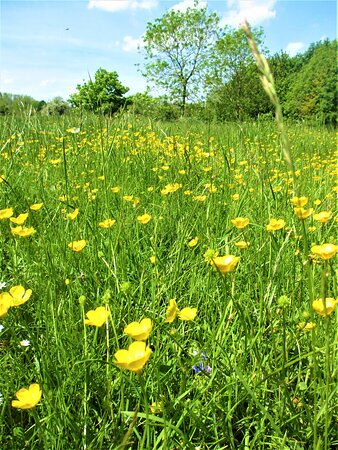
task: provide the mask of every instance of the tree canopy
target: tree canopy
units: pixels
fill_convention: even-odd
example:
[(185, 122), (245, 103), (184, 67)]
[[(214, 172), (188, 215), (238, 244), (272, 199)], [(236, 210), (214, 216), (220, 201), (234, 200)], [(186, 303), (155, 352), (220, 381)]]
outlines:
[(90, 79), (89, 81), (77, 86), (77, 92), (71, 95), (69, 100), (72, 105), (76, 107), (95, 112), (101, 112), (107, 114), (111, 114), (119, 110), (126, 102), (124, 95), (130, 90), (119, 81), (117, 71), (110, 72), (100, 67), (95, 74), (94, 80)]
[(170, 10), (152, 23), (148, 23), (144, 38), (145, 44), (145, 58), (144, 75), (148, 80), (165, 89), (172, 99), (179, 102), (181, 109), (181, 114), (184, 116), (186, 101), (202, 91), (205, 73), (209, 68), (209, 64), (218, 34), (218, 16), (214, 13), (208, 13), (206, 8), (199, 8), (196, 2), (195, 8), (188, 8), (185, 12)]

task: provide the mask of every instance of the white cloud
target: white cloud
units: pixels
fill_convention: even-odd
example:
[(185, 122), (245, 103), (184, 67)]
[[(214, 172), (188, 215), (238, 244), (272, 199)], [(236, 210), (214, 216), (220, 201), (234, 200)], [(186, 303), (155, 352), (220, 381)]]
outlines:
[[(182, 0), (182, 1), (174, 5), (171, 9), (175, 11), (179, 11), (184, 13), (189, 8), (194, 8), (195, 6), (195, 1), (193, 0)], [(205, 1), (200, 1), (197, 6), (200, 9), (204, 8), (207, 6), (207, 2)]]
[(289, 54), (289, 56), (293, 57), (303, 49), (305, 45), (303, 42), (291, 42), (286, 46), (285, 51), (285, 52)]
[(158, 4), (158, 0), (89, 0), (88, 8), (90, 9), (95, 8), (111, 12), (116, 12), (126, 10), (146, 9), (144, 10), (155, 8)]
[(227, 4), (228, 10), (221, 20), (221, 26), (228, 25), (234, 27), (238, 27), (246, 20), (253, 26), (261, 24), (263, 22), (267, 21), (276, 17), (276, 12), (274, 8), (277, 0), (227, 0)]
[(128, 36), (124, 36), (122, 40), (122, 49), (126, 52), (133, 52), (137, 51), (140, 47), (144, 46), (144, 42), (142, 38), (136, 38), (136, 39), (131, 36), (127, 35)]

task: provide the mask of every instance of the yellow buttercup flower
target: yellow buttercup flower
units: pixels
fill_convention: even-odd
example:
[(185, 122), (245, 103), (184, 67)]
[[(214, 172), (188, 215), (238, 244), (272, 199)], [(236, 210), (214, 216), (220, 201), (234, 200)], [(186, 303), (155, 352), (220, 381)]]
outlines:
[(297, 326), (297, 330), (298, 329), (302, 331), (309, 331), (315, 328), (316, 327), (316, 323), (312, 322), (299, 322)]
[(26, 220), (28, 216), (28, 213), (25, 213), (21, 214), (15, 218), (14, 217), (10, 217), (10, 221), (15, 224), (18, 225), (23, 225)]
[(237, 243), (236, 241), (234, 245), (239, 248), (242, 249), (246, 249), (250, 244), (250, 242), (242, 241), (238, 241)]
[(116, 186), (114, 187), (112, 187), (111, 190), (113, 193), (118, 193), (120, 191), (120, 187)]
[(11, 306), (15, 306), (13, 307), (19, 306), (23, 304), (28, 301), (32, 294), (32, 290), (30, 289), (25, 290), (24, 286), (18, 285), (17, 286), (13, 286), (9, 291), (9, 293), (11, 297)]
[(166, 317), (165, 322), (168, 323), (172, 323), (175, 319), (177, 315), (179, 310), (175, 299), (170, 299), (169, 301), (169, 305), (166, 312)]
[(148, 223), (151, 219), (151, 215), (150, 215), (146, 213), (145, 214), (138, 216), (137, 215), (137, 220), (142, 224), (144, 225)]
[(42, 393), (41, 389), (39, 385), (35, 383), (30, 385), (28, 389), (22, 388), (16, 392), (16, 396), (18, 400), (12, 400), (12, 407), (22, 409), (29, 409), (35, 407), (41, 399)]
[(109, 312), (104, 306), (100, 306), (93, 310), (88, 311), (86, 314), (87, 319), (83, 320), (86, 325), (97, 326), (95, 327), (100, 327), (105, 323), (109, 316)]
[(199, 242), (199, 238), (197, 237), (196, 237), (192, 239), (188, 242), (188, 246), (191, 248), (195, 247), (198, 243)]
[(238, 194), (234, 194), (232, 195), (231, 196), (232, 200), (237, 201), (240, 199), (240, 195)]
[(33, 211), (38, 211), (43, 207), (43, 203), (38, 203), (30, 205), (30, 209)]
[(66, 215), (67, 219), (72, 221), (75, 220), (79, 213), (79, 209), (77, 208), (75, 208), (73, 212)]
[(221, 256), (215, 257), (211, 259), (210, 264), (215, 267), (222, 273), (228, 273), (234, 270), (236, 267), (238, 263), (240, 258), (236, 256), (232, 255), (224, 255), (226, 256)]
[(12, 298), (8, 292), (2, 292), (4, 293), (0, 293), (0, 318), (5, 316), (12, 305)]
[(105, 219), (105, 220), (99, 223), (98, 225), (100, 228), (107, 229), (112, 227), (116, 222), (116, 220), (114, 219)]
[(193, 321), (197, 314), (197, 308), (193, 308), (187, 307), (178, 312), (178, 316), (180, 320), (185, 321)]
[(152, 329), (153, 324), (150, 318), (146, 318), (138, 322), (133, 322), (128, 325), (124, 328), (124, 333), (133, 338), (134, 340), (139, 341), (145, 341), (148, 337)]
[(8, 208), (0, 210), (0, 220), (7, 219), (9, 219), (14, 213), (13, 208)]
[(300, 219), (303, 220), (309, 217), (313, 212), (313, 208), (311, 208), (307, 209), (307, 210), (302, 207), (295, 207), (294, 210), (295, 215)]
[(311, 247), (311, 251), (315, 256), (319, 257), (324, 260), (326, 260), (330, 259), (335, 256), (335, 255), (338, 251), (338, 246), (334, 244), (328, 243), (329, 244), (315, 245)]
[(193, 200), (200, 202), (204, 202), (207, 198), (207, 196), (205, 195), (200, 195), (193, 197)]
[(231, 219), (231, 222), (236, 228), (241, 229), (245, 228), (249, 223), (249, 219), (248, 218), (238, 217), (234, 219)]
[(149, 258), (151, 263), (154, 264), (156, 263), (156, 256), (155, 255), (151, 255), (153, 256), (149, 256), (151, 257)]
[[(313, 219), (321, 223), (325, 223), (331, 218), (332, 214), (332, 212), (330, 211), (323, 211), (321, 212), (313, 215)], [(11, 218), (10, 220), (12, 220)]]
[(308, 203), (308, 197), (303, 196), (301, 197), (294, 197), (290, 199), (290, 202), (295, 206), (299, 208), (300, 208), (304, 206)]
[(276, 231), (282, 229), (285, 225), (285, 220), (283, 219), (277, 219), (271, 218), (268, 225), (266, 225), (266, 229), (269, 233), (270, 232)]
[(23, 237), (28, 237), (36, 233), (36, 230), (32, 227), (28, 227), (19, 226), (11, 228), (11, 231), (13, 235)]
[(115, 363), (120, 367), (131, 371), (137, 373), (141, 371), (151, 355), (152, 351), (149, 346), (147, 348), (145, 341), (135, 341), (129, 346), (128, 350), (118, 350), (114, 356), (116, 360)]
[(84, 249), (87, 244), (86, 240), (78, 240), (76, 241), (70, 242), (68, 245), (69, 248), (75, 252), (80, 252)]
[(323, 298), (319, 298), (321, 299), (314, 300), (312, 303), (312, 308), (313, 308), (315, 312), (324, 317), (325, 317), (331, 314), (335, 309), (337, 305), (338, 301), (333, 298), (325, 298), (325, 303)]

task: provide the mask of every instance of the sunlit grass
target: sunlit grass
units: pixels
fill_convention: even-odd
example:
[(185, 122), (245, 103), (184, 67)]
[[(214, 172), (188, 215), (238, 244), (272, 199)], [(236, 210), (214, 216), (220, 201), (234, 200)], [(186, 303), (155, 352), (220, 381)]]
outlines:
[[(143, 123), (124, 116), (118, 119), (68, 117), (59, 121), (45, 118), (4, 119), (1, 135), (0, 232), (1, 269), (2, 297), (0, 344), (0, 448), (169, 448), (288, 448), (292, 449), (325, 448), (324, 431), (329, 429), (329, 445), (335, 446), (334, 413), (336, 381), (335, 353), (336, 349), (334, 257), (336, 246), (311, 250), (316, 245), (335, 244), (336, 144), (334, 131), (294, 124), (288, 128), (295, 164), (295, 180), (284, 163), (278, 134), (273, 123), (206, 125)], [(36, 407), (21, 411), (11, 406), (18, 390), (38, 382), (43, 394)], [(24, 303), (14, 306), (10, 291), (16, 285), (33, 292)], [(332, 299), (312, 306), (307, 266), (312, 268), (314, 299)], [(9, 220), (29, 213), (22, 226)], [(312, 209), (311, 214), (296, 212), (294, 208)], [(14, 230), (19, 226), (33, 231)]]

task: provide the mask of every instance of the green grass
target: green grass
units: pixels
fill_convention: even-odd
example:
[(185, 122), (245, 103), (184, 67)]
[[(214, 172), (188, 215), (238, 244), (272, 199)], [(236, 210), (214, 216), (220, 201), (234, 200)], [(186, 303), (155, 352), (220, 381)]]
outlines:
[[(112, 121), (94, 117), (53, 119), (34, 117), (2, 119), (0, 170), (6, 181), (0, 184), (1, 209), (13, 207), (15, 216), (25, 211), (30, 212), (26, 224), (37, 230), (30, 238), (12, 236), (9, 220), (0, 220), (0, 281), (8, 283), (3, 292), (18, 284), (34, 292), (29, 300), (0, 319), (3, 329), (0, 334), (0, 449), (125, 449), (316, 449), (333, 448), (338, 442), (334, 426), (337, 377), (335, 313), (323, 318), (312, 311), (310, 298), (335, 297), (334, 260), (312, 263), (304, 244), (335, 242), (335, 214), (323, 225), (308, 217), (303, 223), (294, 215), (291, 201), (293, 185), (283, 159), (278, 134), (273, 123), (206, 125), (186, 122), (157, 124), (145, 123), (123, 116)], [(296, 123), (288, 128), (297, 173), (296, 186), (316, 211), (335, 211), (335, 132)], [(122, 331), (128, 323), (147, 317), (153, 319), (153, 329), (147, 342), (154, 351), (140, 375), (116, 367), (113, 354), (132, 342)], [(39, 382), (43, 395), (35, 409), (19, 410), (10, 407), (17, 390)], [(222, 276), (202, 256), (209, 249), (242, 257), (236, 270)], [(165, 323), (166, 308), (173, 297), (180, 307), (196, 307), (198, 312), (194, 321)], [(99, 328), (83, 325), (85, 312), (107, 303), (112, 314), (107, 325)], [(270, 234), (264, 229), (270, 218), (285, 219), (286, 228)], [(191, 368), (202, 360), (203, 352), (212, 371), (195, 374)], [(84, 238), (88, 244), (81, 253), (73, 253), (67, 243)], [(235, 229), (230, 220), (239, 216), (250, 218), (250, 223), (244, 230)], [(183, 184), (176, 192), (164, 196), (160, 191), (171, 182)], [(315, 321), (316, 327), (307, 333), (297, 328), (298, 322)], [(117, 221), (111, 229), (100, 229), (97, 224), (110, 217)], [(144, 226), (135, 217), (147, 213), (153, 218)], [(31, 212), (28, 206), (41, 201), (45, 204), (39, 212)], [(242, 251), (233, 244), (240, 239), (251, 243)], [(73, 222), (65, 216), (77, 207), (80, 213)], [(187, 243), (196, 236), (200, 238), (197, 246), (191, 249)], [(151, 403), (160, 402), (161, 412), (152, 412)], [(278, 299), (285, 294), (289, 299), (284, 309)], [(82, 130), (75, 135), (65, 130), (80, 126)], [(203, 203), (193, 199), (200, 195), (208, 196)], [(24, 338), (31, 342), (27, 348), (19, 344)], [(125, 195), (133, 195), (133, 202), (122, 200)], [(217, 192), (210, 193), (207, 184), (217, 187)], [(313, 293), (309, 279), (309, 272), (314, 277)], [(120, 193), (110, 191), (118, 185)], [(149, 260), (156, 255), (155, 265)]]

